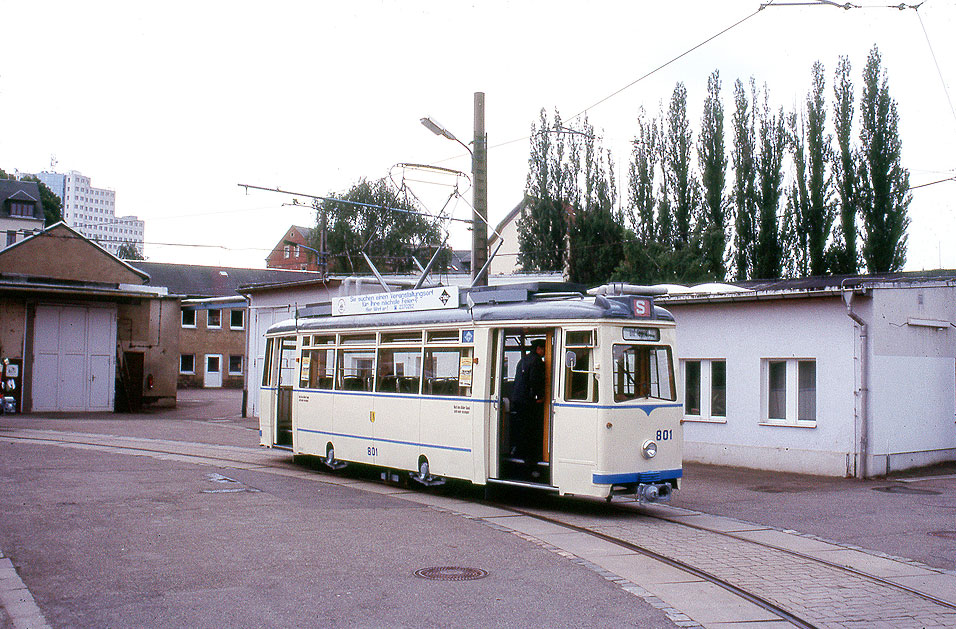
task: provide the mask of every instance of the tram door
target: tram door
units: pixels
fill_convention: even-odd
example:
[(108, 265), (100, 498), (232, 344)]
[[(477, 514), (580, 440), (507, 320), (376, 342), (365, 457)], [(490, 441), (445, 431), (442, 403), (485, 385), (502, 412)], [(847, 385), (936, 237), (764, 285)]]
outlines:
[[(498, 479), (547, 484), (551, 482), (550, 459), (551, 444), (552, 354), (552, 344), (555, 337), (553, 329), (538, 328), (500, 329), (496, 359), (497, 389), (500, 401), (498, 405)], [(542, 388), (543, 401), (522, 404), (516, 397), (515, 380), (519, 366), (523, 358), (535, 353), (534, 346), (540, 343), (544, 345)]]
[(282, 337), (278, 342), (278, 351), (274, 354), (278, 362), (277, 387), (277, 394), (274, 432), (275, 438), (274, 445), (292, 448), (293, 444), (292, 409), (293, 389), (297, 375), (297, 353), (295, 337)]

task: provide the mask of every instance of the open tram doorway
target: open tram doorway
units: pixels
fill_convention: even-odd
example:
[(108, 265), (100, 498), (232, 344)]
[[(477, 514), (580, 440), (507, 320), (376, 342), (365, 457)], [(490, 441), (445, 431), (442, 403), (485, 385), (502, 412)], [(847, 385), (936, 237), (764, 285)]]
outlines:
[(283, 337), (276, 340), (279, 350), (273, 354), (277, 363), (275, 367), (277, 377), (274, 436), (274, 446), (293, 448), (292, 402), (296, 376), (297, 354), (296, 337)]
[[(554, 330), (549, 328), (514, 328), (498, 330), (496, 367), (497, 379), (496, 383), (500, 398), (498, 406), (498, 478), (503, 480), (545, 484), (551, 484), (551, 426), (553, 373), (552, 362)], [(523, 360), (534, 361), (538, 346), (542, 347), (540, 367), (531, 370), (541, 372), (528, 374), (528, 364), (523, 367), (524, 376), (519, 375)], [(533, 397), (538, 399), (529, 399), (528, 391), (540, 387)], [(540, 378), (540, 382), (532, 382)]]

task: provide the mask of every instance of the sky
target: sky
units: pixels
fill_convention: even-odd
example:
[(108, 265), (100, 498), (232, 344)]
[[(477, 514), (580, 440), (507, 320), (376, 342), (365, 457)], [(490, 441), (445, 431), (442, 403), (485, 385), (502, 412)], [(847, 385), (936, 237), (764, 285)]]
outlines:
[[(889, 2), (857, 1), (863, 7), (847, 10), (833, 6), (762, 6), (751, 0), (464, 1), (430, 0), (273, 1), (61, 2), (0, 0), (4, 26), (0, 47), (0, 167), (10, 173), (47, 170), (83, 172), (95, 187), (115, 189), (117, 215), (134, 215), (146, 221), (146, 257), (152, 261), (258, 267), (291, 225), (315, 226), (315, 216), (304, 197), (241, 188), (245, 184), (315, 195), (340, 195), (362, 178), (402, 181), (435, 214), (452, 194), (456, 177), (436, 177), (397, 164), (427, 164), (470, 172), (470, 157), (460, 145), (429, 132), (418, 121), (428, 115), (467, 143), (473, 138), (473, 93), (485, 92), (489, 159), (489, 220), (494, 226), (521, 200), (528, 168), (529, 133), (542, 108), (568, 119), (584, 111), (615, 160), (621, 197), (639, 108), (654, 116), (666, 104), (678, 81), (687, 86), (691, 125), (697, 131), (709, 73), (719, 69), (726, 117), (733, 115), (733, 82), (752, 78), (768, 87), (772, 106), (803, 107), (815, 60), (826, 66), (828, 105), (838, 56), (849, 57), (857, 90), (869, 50), (877, 44), (899, 112), (904, 161), (914, 186), (906, 270), (956, 267), (956, 121), (950, 99), (956, 96), (956, 1), (926, 0), (917, 10), (888, 8)], [(470, 219), (469, 203), (453, 198), (448, 207), (457, 218)], [(452, 225), (452, 245), (470, 248), (468, 232)], [(683, 53), (688, 53), (644, 79), (640, 78)]]

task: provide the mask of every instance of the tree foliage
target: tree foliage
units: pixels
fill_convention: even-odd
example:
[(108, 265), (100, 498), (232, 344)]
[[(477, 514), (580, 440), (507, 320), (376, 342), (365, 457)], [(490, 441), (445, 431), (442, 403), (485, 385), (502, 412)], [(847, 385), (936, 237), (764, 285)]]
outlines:
[(864, 81), (861, 102), (860, 158), (858, 169), (860, 215), (864, 232), (863, 256), (869, 273), (879, 273), (902, 270), (906, 255), (906, 233), (909, 223), (907, 210), (912, 198), (909, 192), (909, 171), (902, 166), (901, 141), (898, 132), (898, 116), (896, 102), (889, 96), (888, 79), (882, 69), (879, 51), (875, 46), (870, 52), (863, 74)]
[(611, 279), (642, 283), (719, 281), (731, 276), (738, 280), (857, 273), (863, 260), (872, 273), (898, 270), (905, 263), (909, 173), (902, 165), (896, 103), (891, 98), (877, 48), (872, 49), (865, 69), (858, 129), (854, 117), (855, 96), (848, 59), (840, 57), (834, 77), (832, 111), (827, 102), (825, 68), (819, 61), (813, 65), (805, 102), (790, 113), (771, 106), (767, 87), (758, 90), (755, 78), (734, 82), (732, 118), (725, 129), (719, 71), (710, 74), (697, 140), (688, 118), (688, 90), (680, 82), (655, 118), (640, 109), (631, 149), (625, 208), (617, 208), (612, 156), (601, 148), (587, 119), (568, 130), (556, 114), (551, 122), (543, 111), (533, 130), (525, 210), (520, 223), (522, 267), (529, 270), (567, 270), (572, 279), (596, 284)]
[(123, 260), (145, 260), (145, 258), (134, 243), (128, 242), (124, 242), (119, 248), (115, 256)]
[(728, 225), (724, 192), (726, 181), (727, 160), (724, 141), (724, 110), (720, 95), (721, 84), (718, 71), (715, 70), (708, 79), (708, 89), (704, 107), (698, 144), (698, 157), (703, 191), (702, 242), (705, 269), (712, 278), (720, 281), (724, 280), (726, 273), (724, 258), (727, 241), (727, 229)]
[(370, 181), (362, 179), (344, 194), (329, 193), (329, 197), (349, 202), (322, 200), (317, 205), (317, 228), (312, 231), (310, 246), (318, 250), (322, 213), (326, 213), (328, 226), (327, 241), (329, 251), (333, 253), (328, 262), (328, 273), (343, 273), (366, 272), (370, 270), (361, 255), (363, 249), (380, 271), (407, 272), (415, 269), (413, 256), (427, 257), (441, 241), (442, 233), (437, 224), (421, 214), (421, 208), (412, 200), (406, 198), (383, 180)]

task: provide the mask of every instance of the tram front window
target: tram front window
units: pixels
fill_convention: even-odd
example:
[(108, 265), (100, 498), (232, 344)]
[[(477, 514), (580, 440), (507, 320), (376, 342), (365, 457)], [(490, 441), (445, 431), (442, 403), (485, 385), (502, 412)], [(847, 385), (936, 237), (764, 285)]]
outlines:
[(613, 375), (614, 399), (617, 402), (643, 398), (653, 398), (674, 401), (676, 397), (672, 364), (671, 349), (666, 346), (636, 345), (626, 345), (614, 344), (613, 351), (614, 377)]

